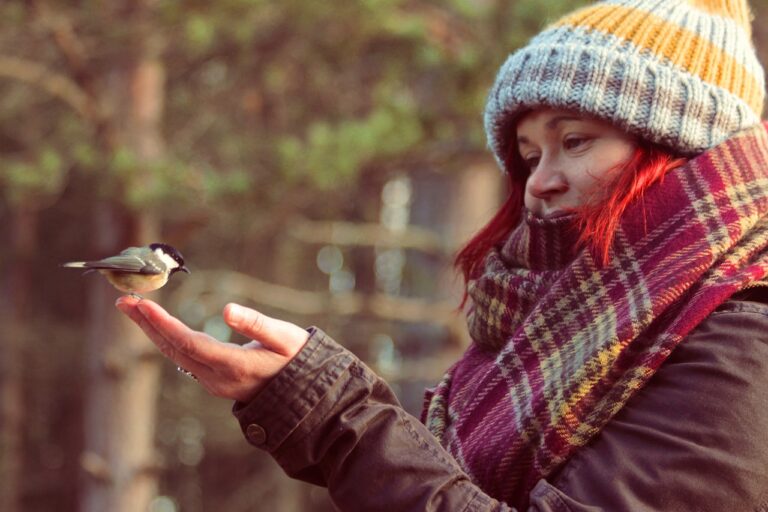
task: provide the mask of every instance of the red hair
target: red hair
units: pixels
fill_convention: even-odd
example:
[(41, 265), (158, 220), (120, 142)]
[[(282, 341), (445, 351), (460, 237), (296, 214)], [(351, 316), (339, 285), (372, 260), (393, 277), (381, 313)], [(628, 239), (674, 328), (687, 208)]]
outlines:
[[(577, 211), (578, 227), (580, 231), (579, 246), (588, 248), (596, 255), (598, 263), (605, 264), (609, 258), (609, 250), (623, 213), (631, 203), (642, 198), (645, 191), (654, 183), (662, 179), (667, 172), (683, 164), (686, 160), (676, 157), (658, 146), (640, 141), (632, 157), (611, 175), (610, 181), (597, 190), (610, 190), (608, 195), (593, 196)], [(515, 149), (511, 150), (506, 162), (509, 192), (507, 198), (495, 215), (457, 254), (454, 264), (463, 276), (465, 283), (462, 307), (467, 299), (467, 282), (481, 274), (484, 259), (490, 250), (501, 243), (518, 223), (521, 217), (527, 171), (523, 172), (525, 165)]]

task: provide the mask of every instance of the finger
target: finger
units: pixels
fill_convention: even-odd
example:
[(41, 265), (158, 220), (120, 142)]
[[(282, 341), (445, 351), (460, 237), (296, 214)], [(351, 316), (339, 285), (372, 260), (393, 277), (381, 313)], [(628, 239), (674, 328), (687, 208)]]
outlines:
[(122, 297), (116, 301), (117, 308), (135, 322), (170, 361), (179, 367), (192, 373), (197, 378), (204, 378), (209, 374), (211, 369), (206, 365), (195, 360), (175, 350), (173, 344), (169, 343), (163, 334), (152, 326), (138, 309), (137, 306), (140, 300), (133, 297)]
[(136, 301), (132, 299), (118, 300), (116, 304), (118, 308), (132, 319), (158, 347), (165, 356), (191, 371), (196, 368), (200, 371), (199, 364), (206, 368), (216, 364), (220, 361), (222, 344), (209, 336), (191, 329), (182, 322), (171, 315), (153, 301), (145, 300)]
[(133, 295), (123, 295), (118, 298), (115, 305), (119, 307), (122, 305), (131, 306), (136, 306), (141, 299)]
[(139, 309), (137, 308), (139, 300), (133, 297), (121, 297), (116, 301), (115, 305), (121, 312), (125, 314), (140, 327), (151, 340), (157, 344), (163, 343), (167, 343), (162, 334), (155, 329), (146, 319)]
[(297, 353), (308, 339), (309, 333), (304, 329), (292, 323), (269, 317), (255, 310), (231, 303), (224, 308), (223, 316), (228, 325), (238, 332), (261, 343), (265, 347), (271, 350), (291, 357)]
[(206, 365), (215, 366), (226, 362), (231, 356), (232, 348), (204, 333), (193, 330), (181, 321), (168, 313), (160, 305), (148, 300), (143, 300), (138, 303), (137, 308), (145, 318), (148, 324), (161, 334), (170, 345), (179, 353)]

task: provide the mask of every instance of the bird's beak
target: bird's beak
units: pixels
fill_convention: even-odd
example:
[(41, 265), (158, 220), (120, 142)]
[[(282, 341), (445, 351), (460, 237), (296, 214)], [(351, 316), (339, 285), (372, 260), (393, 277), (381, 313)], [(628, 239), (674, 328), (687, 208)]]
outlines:
[(178, 270), (186, 273), (189, 274), (191, 273), (189, 269), (185, 266), (181, 266)]

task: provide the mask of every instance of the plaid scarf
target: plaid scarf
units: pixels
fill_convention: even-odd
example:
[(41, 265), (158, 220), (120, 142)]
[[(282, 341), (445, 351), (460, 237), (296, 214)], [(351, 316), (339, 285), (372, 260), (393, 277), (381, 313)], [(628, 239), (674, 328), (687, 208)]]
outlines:
[(641, 204), (632, 205), (624, 214), (606, 265), (600, 267), (588, 250), (576, 251), (571, 217), (543, 221), (527, 213), (502, 246), (488, 254), (483, 274), (468, 285), (474, 308), (467, 317), (473, 343), (435, 388), (427, 392), (424, 422), (485, 493), (525, 510), (530, 491), (539, 479), (546, 478), (593, 438), (649, 379), (686, 335), (735, 292), (766, 282), (768, 267), (768, 123), (750, 128), (672, 171), (647, 191)]

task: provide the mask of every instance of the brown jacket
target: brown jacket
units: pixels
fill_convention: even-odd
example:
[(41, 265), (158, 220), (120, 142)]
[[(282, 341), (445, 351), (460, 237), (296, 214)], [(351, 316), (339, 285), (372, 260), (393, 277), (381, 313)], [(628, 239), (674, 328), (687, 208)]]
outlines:
[[(728, 301), (700, 325), (675, 351), (643, 390), (639, 391), (591, 443), (580, 450), (557, 474), (539, 482), (532, 492), (529, 511), (547, 512), (554, 511), (743, 511), (768, 512), (768, 301), (763, 293), (752, 293)], [(327, 487), (338, 509), (346, 511), (463, 511), (514, 510), (480, 490), (418, 420), (405, 412), (386, 383), (354, 356), (319, 330), (314, 328), (308, 344), (251, 403), (235, 403), (234, 412), (249, 443), (268, 451), (290, 476)]]

